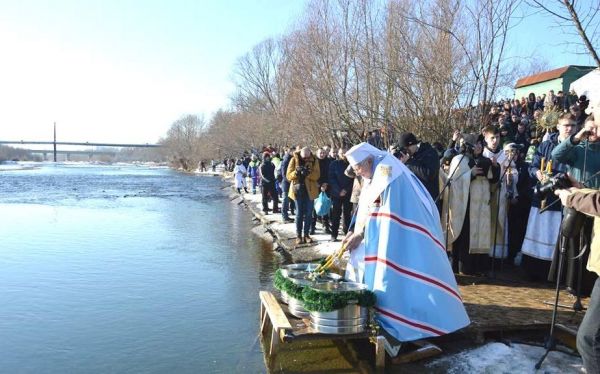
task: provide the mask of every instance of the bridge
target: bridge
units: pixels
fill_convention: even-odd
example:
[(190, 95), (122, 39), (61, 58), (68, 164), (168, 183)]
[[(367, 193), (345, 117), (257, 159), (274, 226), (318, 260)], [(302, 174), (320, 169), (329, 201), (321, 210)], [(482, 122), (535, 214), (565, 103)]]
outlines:
[(84, 142), (70, 142), (48, 141), (33, 141), (21, 140), (17, 141), (7, 140), (0, 140), (0, 145), (53, 145), (53, 150), (33, 149), (27, 149), (29, 152), (43, 155), (45, 161), (48, 153), (53, 153), (55, 163), (57, 160), (57, 154), (65, 154), (68, 161), (71, 155), (80, 154), (86, 154), (91, 159), (94, 154), (115, 156), (117, 152), (109, 150), (57, 150), (57, 145), (76, 146), (107, 147), (136, 148), (158, 148), (163, 146), (160, 144), (150, 144), (108, 143)]
[(129, 144), (107, 143), (80, 142), (66, 142), (44, 141), (26, 141), (22, 140), (18, 141), (12, 141), (0, 140), (0, 144), (7, 144), (18, 145), (22, 144), (31, 145), (62, 145), (85, 146), (91, 146), (114, 147), (126, 147), (124, 148), (140, 147), (153, 148), (162, 147), (162, 144)]

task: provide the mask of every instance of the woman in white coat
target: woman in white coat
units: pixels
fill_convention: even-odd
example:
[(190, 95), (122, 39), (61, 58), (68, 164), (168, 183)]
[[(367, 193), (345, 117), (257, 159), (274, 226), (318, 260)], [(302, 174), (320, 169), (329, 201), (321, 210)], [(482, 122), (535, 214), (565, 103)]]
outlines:
[(246, 182), (247, 169), (246, 168), (242, 163), (242, 162), (239, 158), (236, 162), (236, 166), (235, 166), (233, 171), (235, 179), (235, 185), (238, 192), (239, 193), (241, 193), (241, 189), (242, 187), (247, 194), (248, 192)]

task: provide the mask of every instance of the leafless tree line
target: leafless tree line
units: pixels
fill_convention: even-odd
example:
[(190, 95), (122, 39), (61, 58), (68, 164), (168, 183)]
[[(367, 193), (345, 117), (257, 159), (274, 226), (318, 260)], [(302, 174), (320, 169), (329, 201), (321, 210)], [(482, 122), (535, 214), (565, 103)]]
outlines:
[[(264, 40), (239, 59), (234, 68), (236, 90), (231, 98), (232, 106), (219, 111), (208, 121), (186, 117), (174, 123), (165, 141), (174, 147), (172, 158), (180, 160), (185, 168), (200, 159), (220, 158), (237, 155), (243, 150), (258, 149), (267, 144), (275, 146), (298, 144), (316, 145), (354, 143), (364, 139), (367, 132), (377, 130), (381, 132), (386, 146), (394, 142), (394, 137), (402, 131), (410, 131), (426, 141), (446, 141), (455, 129), (478, 131), (489, 109), (486, 104), (497, 97), (501, 91), (512, 87), (519, 75), (536, 73), (540, 71), (523, 71), (524, 61), (507, 60), (507, 38), (513, 27), (524, 18), (524, 5), (520, 0), (431, 0), (420, 2), (408, 0), (373, 1), (365, 0), (316, 0), (311, 2), (291, 32), (281, 38)], [(192, 133), (196, 135), (193, 141), (184, 139)], [(527, 66), (546, 67), (538, 63)]]

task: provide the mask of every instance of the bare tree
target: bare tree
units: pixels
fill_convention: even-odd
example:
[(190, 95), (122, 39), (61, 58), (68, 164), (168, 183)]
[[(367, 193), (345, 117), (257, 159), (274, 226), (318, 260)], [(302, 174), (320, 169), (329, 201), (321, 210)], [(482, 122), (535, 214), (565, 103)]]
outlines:
[[(600, 9), (600, 2), (596, 1), (585, 2), (577, 2), (574, 0), (554, 0), (550, 1), (528, 0), (528, 4), (539, 11), (544, 12), (553, 16), (562, 30), (568, 33), (578, 35), (581, 39), (581, 43), (573, 43), (576, 45), (583, 46), (585, 50), (594, 60), (597, 66), (600, 67), (600, 59), (596, 51), (596, 47), (600, 36), (600, 23), (596, 18)], [(582, 53), (580, 48), (576, 53)]]

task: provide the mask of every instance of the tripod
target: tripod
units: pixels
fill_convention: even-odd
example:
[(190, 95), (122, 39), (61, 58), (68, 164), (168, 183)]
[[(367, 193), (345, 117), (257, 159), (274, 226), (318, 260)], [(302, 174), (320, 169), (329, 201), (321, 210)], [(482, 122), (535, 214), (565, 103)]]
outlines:
[(568, 208), (563, 218), (560, 230), (560, 250), (555, 289), (555, 298), (549, 335), (546, 339), (544, 346), (546, 350), (535, 366), (536, 370), (540, 368), (544, 360), (551, 350), (556, 350), (556, 340), (554, 336), (554, 332), (556, 321), (559, 298), (560, 284), (564, 264), (566, 257), (568, 239), (572, 238), (580, 231), (584, 221), (585, 216), (572, 208)]

